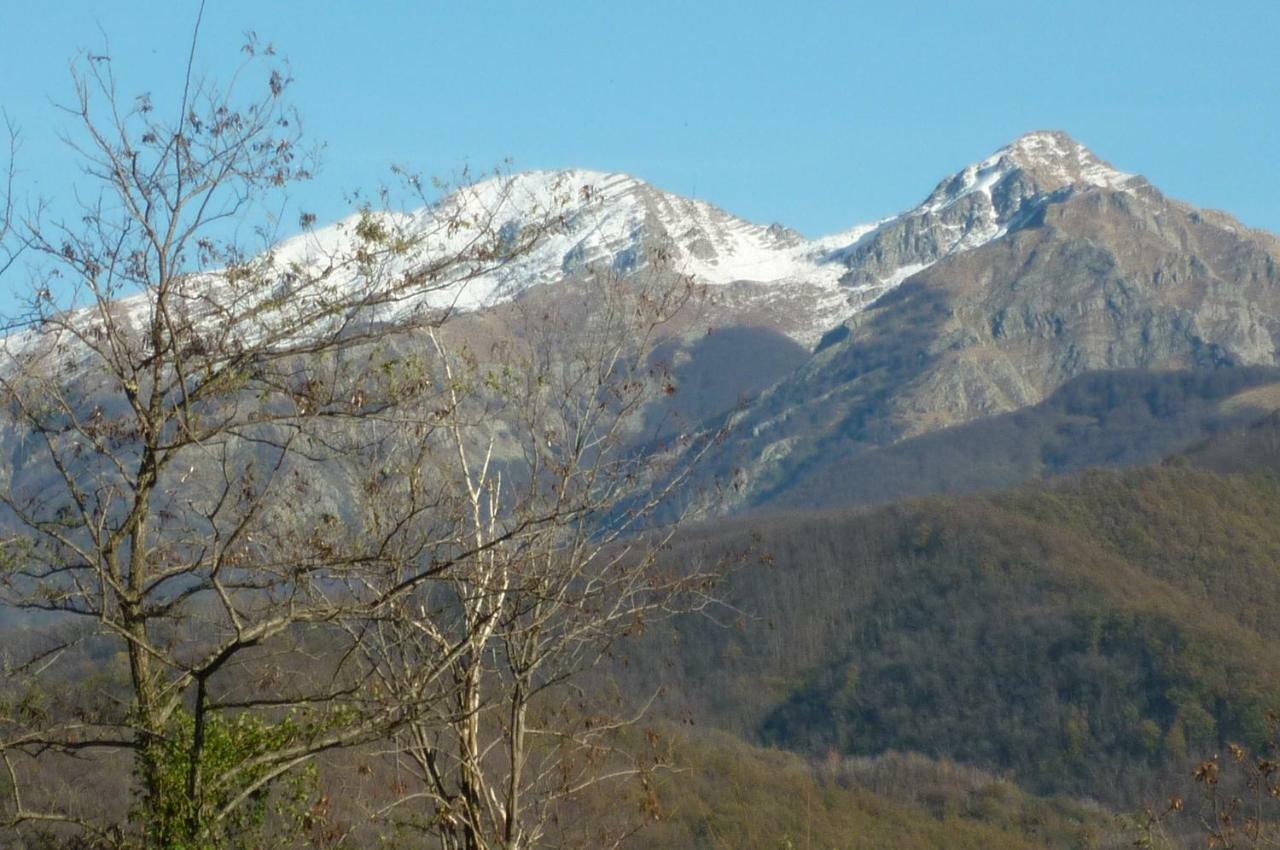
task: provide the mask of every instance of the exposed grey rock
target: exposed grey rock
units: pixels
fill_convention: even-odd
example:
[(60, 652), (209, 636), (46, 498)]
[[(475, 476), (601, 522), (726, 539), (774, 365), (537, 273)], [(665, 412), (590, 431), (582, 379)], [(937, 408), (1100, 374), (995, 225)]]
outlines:
[[(1003, 233), (975, 248), (950, 252), (847, 320), (802, 368), (766, 393), (739, 417), (741, 438), (720, 461), (720, 474), (739, 469), (746, 504), (763, 500), (804, 466), (834, 461), (834, 445), (842, 455), (1039, 403), (1065, 382), (1089, 371), (1125, 369), (1155, 370), (1280, 364), (1280, 239), (1248, 228), (1223, 213), (1204, 213), (1167, 197), (1138, 177), (1083, 183), (1079, 175), (1102, 167), (1094, 157), (1077, 155), (1060, 165), (1042, 162), (1010, 172), (991, 186), (989, 210), (973, 190), (938, 215), (900, 223), (861, 246), (864, 274), (879, 252), (897, 263), (911, 251), (932, 250), (943, 215), (987, 216)], [(954, 179), (939, 186), (932, 198), (952, 198), (957, 185)], [(1055, 133), (1059, 148), (1075, 152), (1079, 148)]]

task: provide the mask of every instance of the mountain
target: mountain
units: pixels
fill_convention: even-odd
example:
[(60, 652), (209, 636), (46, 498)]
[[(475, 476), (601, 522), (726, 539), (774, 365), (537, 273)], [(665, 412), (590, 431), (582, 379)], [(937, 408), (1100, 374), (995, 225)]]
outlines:
[[(669, 746), (675, 763), (691, 767), (654, 775), (655, 819), (625, 844), (638, 850), (723, 850), (727, 848), (887, 848), (906, 850), (1070, 850), (1130, 847), (1133, 837), (1114, 813), (1096, 804), (1062, 797), (1039, 797), (1028, 794), (1008, 779), (966, 766), (916, 755), (888, 754), (874, 758), (810, 759), (774, 747), (752, 746), (734, 735), (668, 723), (659, 725), (653, 734)], [(589, 793), (576, 822), (606, 825), (647, 802), (641, 793), (627, 794), (612, 786)]]
[[(604, 268), (619, 274), (643, 272), (661, 256), (663, 266), (717, 290), (713, 325), (749, 324), (777, 329), (810, 348), (822, 334), (903, 281), (942, 258), (976, 248), (1004, 234), (1028, 203), (1074, 183), (1118, 188), (1140, 179), (1117, 171), (1062, 134), (1034, 132), (944, 180), (919, 206), (894, 216), (812, 240), (780, 224), (764, 225), (748, 222), (705, 201), (681, 197), (624, 174), (578, 169), (528, 172), (490, 178), (447, 195), (438, 204), (387, 219), (428, 241), (428, 257), (458, 252), (483, 231), (510, 235), (537, 229), (542, 236), (512, 262), (468, 282), (464, 287), (431, 294), (431, 301), (473, 311), (517, 296), (531, 287), (555, 283), (587, 270)], [(356, 216), (284, 242), (274, 250), (279, 263), (318, 262), (349, 246), (360, 217)]]
[[(626, 175), (582, 170), (529, 172), (484, 180), (407, 214), (365, 213), (282, 242), (266, 255), (282, 282), (270, 297), (286, 304), (293, 266), (323, 267), (352, 252), (368, 219), (421, 245), (409, 273), (460, 254), (469, 260), (426, 275), (422, 291), (392, 309), (449, 308), (459, 313), (448, 332), (484, 340), (502, 332), (501, 314), (519, 299), (580, 298), (571, 282), (586, 275), (681, 274), (707, 289), (706, 303), (676, 325), (658, 355), (674, 377), (675, 394), (647, 414), (642, 439), (718, 431), (731, 422), (730, 436), (705, 460), (706, 483), (734, 481), (730, 508), (821, 502), (822, 492), (849, 493), (849, 487), (822, 488), (817, 481), (853, 481), (865, 456), (926, 435), (1040, 405), (1068, 381), (1099, 370), (1195, 370), (1280, 364), (1280, 238), (1246, 228), (1226, 214), (1200, 210), (1167, 197), (1143, 178), (1117, 170), (1063, 132), (1031, 132), (939, 182), (916, 207), (876, 222), (812, 240), (784, 226), (751, 223), (701, 200), (680, 197)], [(944, 478), (933, 471), (930, 492), (972, 488), (974, 478)], [(495, 260), (484, 239), (518, 250), (510, 262)], [(1130, 461), (1178, 446), (1154, 441)]]
[(718, 475), (738, 477), (740, 504), (761, 504), (817, 466), (837, 466), (857, 475), (852, 459), (870, 448), (1038, 404), (1071, 378), (1096, 370), (1156, 370), (1274, 365), (1280, 362), (1280, 238), (1247, 228), (1226, 214), (1202, 211), (1171, 199), (1144, 180), (1116, 172), (1062, 134), (1033, 134), (939, 186), (921, 210), (863, 237), (848, 260), (863, 270), (882, 257), (887, 268), (935, 247), (946, 252), (828, 332), (812, 358), (733, 417), (738, 436), (718, 460)]
[(980, 247), (1019, 227), (1020, 220), (1055, 194), (1076, 187), (1120, 189), (1141, 183), (1141, 179), (1116, 170), (1062, 132), (1034, 132), (1023, 136), (986, 158), (941, 181), (930, 195), (916, 208), (883, 221), (838, 254), (849, 270), (842, 280), (848, 286), (866, 285), (874, 294), (881, 294), (943, 258)]
[[(431, 294), (431, 303), (474, 311), (510, 300), (533, 288), (600, 270), (624, 276), (663, 268), (715, 288), (720, 306), (713, 324), (749, 323), (776, 328), (811, 348), (826, 329), (848, 315), (849, 287), (839, 281), (848, 269), (829, 254), (828, 244), (844, 245), (863, 231), (859, 229), (824, 240), (809, 240), (784, 226), (751, 224), (708, 203), (668, 193), (627, 175), (583, 170), (527, 172), (490, 178), (452, 193), (435, 205), (390, 219), (407, 233), (425, 238), (428, 259), (458, 253), (481, 234), (493, 232), (515, 240), (521, 232), (538, 234), (513, 260), (458, 287)], [(360, 218), (356, 216), (287, 241), (276, 248), (278, 262), (320, 263), (349, 246)]]
[[(583, 170), (530, 172), (487, 179), (407, 214), (367, 213), (289, 239), (269, 251), (286, 297), (290, 269), (297, 264), (323, 268), (351, 251), (368, 216), (422, 246), (412, 261), (424, 268), (460, 253), (469, 260), (427, 277), (421, 294), (404, 299), (395, 309), (448, 308), (460, 313), (451, 333), (488, 340), (503, 324), (489, 320), (520, 299), (579, 298), (571, 282), (582, 276), (680, 274), (706, 288), (706, 302), (679, 323), (659, 353), (679, 391), (646, 415), (649, 438), (734, 428), (705, 464), (706, 481), (735, 482), (729, 508), (814, 502), (816, 480), (853, 480), (866, 453), (975, 421), (1031, 408), (1077, 377), (1099, 370), (1171, 370), (1277, 365), (1280, 340), (1280, 238), (1246, 228), (1226, 214), (1200, 210), (1167, 197), (1143, 178), (1116, 169), (1063, 132), (1032, 132), (940, 181), (916, 207), (875, 222), (811, 240), (784, 226), (751, 223), (702, 200), (684, 198), (627, 175)], [(511, 262), (493, 261), (486, 238), (516, 250)], [(934, 475), (928, 478), (943, 492), (973, 486)]]

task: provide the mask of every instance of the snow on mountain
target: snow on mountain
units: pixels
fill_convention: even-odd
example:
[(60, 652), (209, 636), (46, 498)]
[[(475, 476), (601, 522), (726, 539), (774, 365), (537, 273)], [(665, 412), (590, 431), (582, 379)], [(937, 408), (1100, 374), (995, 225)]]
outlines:
[(984, 165), (994, 159), (1006, 158), (1021, 167), (1039, 173), (1043, 181), (1056, 180), (1060, 185), (1081, 184), (1114, 190), (1130, 188), (1139, 177), (1119, 171), (1095, 155), (1083, 145), (1060, 131), (1040, 131), (1026, 134), (985, 162)]
[[(1056, 192), (1095, 188), (1126, 190), (1141, 179), (1119, 172), (1062, 132), (1032, 132), (940, 182), (920, 205), (903, 213), (812, 240), (778, 224), (767, 226), (746, 221), (707, 202), (669, 193), (625, 174), (584, 170), (534, 171), (490, 178), (454, 192), (435, 204), (407, 213), (378, 213), (373, 218), (394, 237), (411, 239), (417, 247), (406, 256), (386, 259), (381, 274), (412, 275), (425, 271), (421, 292), (400, 302), (393, 310), (421, 308), (475, 310), (513, 298), (529, 287), (553, 284), (571, 275), (606, 269), (622, 274), (639, 273), (661, 255), (665, 267), (721, 290), (722, 320), (731, 323), (738, 315), (771, 325), (809, 348), (827, 331), (942, 257), (976, 248), (1002, 236), (1025, 208)], [(349, 265), (361, 245), (361, 216), (357, 215), (279, 243), (269, 254), (283, 283), (272, 298), (287, 294), (289, 280), (300, 267), (314, 271)], [(512, 259), (494, 260), (504, 246), (521, 246)], [(145, 309), (145, 297), (128, 298), (131, 312)]]
[[(811, 241), (784, 227), (754, 224), (707, 203), (666, 192), (624, 174), (579, 170), (530, 172), (492, 178), (457, 191), (434, 206), (406, 214), (386, 214), (382, 220), (392, 228), (421, 238), (422, 249), (411, 261), (421, 267), (467, 251), (476, 241), (505, 234), (514, 242), (530, 231), (540, 233), (529, 249), (517, 253), (515, 258), (477, 274), (468, 262), (450, 271), (460, 282), (425, 293), (420, 302), (435, 308), (476, 309), (514, 297), (528, 287), (549, 284), (591, 269), (607, 268), (622, 274), (638, 272), (662, 254), (665, 267), (710, 286), (727, 287), (742, 282), (766, 285), (748, 300), (769, 296), (773, 288), (801, 289), (814, 319), (787, 326), (796, 338), (811, 346), (826, 327), (843, 317), (849, 293), (839, 280), (847, 271), (821, 242)], [(281, 269), (295, 263), (317, 268), (354, 249), (359, 216), (287, 240), (273, 251)]]
[[(1125, 189), (1139, 179), (1114, 169), (1064, 133), (1045, 131), (1030, 133), (940, 182), (921, 205), (892, 217), (812, 240), (782, 226), (751, 223), (706, 202), (669, 193), (625, 174), (585, 170), (535, 171), (491, 178), (455, 192), (434, 206), (384, 219), (403, 232), (421, 237), (423, 252), (412, 261), (420, 266), (438, 263), (497, 233), (514, 242), (536, 228), (540, 237), (514, 259), (487, 270), (465, 262), (451, 272), (455, 284), (440, 280), (415, 303), (472, 311), (516, 296), (528, 287), (554, 283), (576, 273), (605, 268), (624, 274), (641, 271), (660, 254), (667, 268), (692, 276), (698, 282), (727, 290), (725, 300), (738, 311), (756, 314), (770, 305), (793, 313), (776, 327), (809, 347), (828, 329), (943, 257), (982, 246), (1002, 236), (1027, 205), (1058, 191), (1090, 188)], [(358, 216), (289, 240), (275, 249), (279, 263), (323, 264), (353, 247)]]
[(1026, 172), (1034, 176), (1041, 191), (1049, 192), (1074, 184), (1113, 189), (1123, 189), (1136, 178), (1111, 167), (1082, 145), (1063, 133), (1055, 131), (1041, 131), (1027, 134), (978, 163), (972, 164), (940, 184), (918, 210), (936, 214), (974, 193), (980, 193), (991, 201), (993, 187), (1017, 172)]
[(944, 179), (919, 206), (884, 221), (833, 254), (849, 268), (843, 283), (877, 297), (946, 256), (978, 248), (1004, 235), (1026, 212), (1057, 193), (1098, 189), (1127, 191), (1143, 183), (1139, 177), (1116, 170), (1066, 134), (1058, 131), (1040, 131), (1026, 134), (988, 157)]
[[(506, 290), (554, 282), (573, 272), (603, 262), (621, 272), (643, 265), (645, 242), (664, 237), (675, 250), (672, 266), (706, 283), (722, 285), (741, 280), (770, 282), (789, 278), (804, 268), (806, 241), (791, 231), (749, 223), (706, 203), (662, 191), (628, 175), (580, 170), (523, 172), (509, 177), (495, 177), (460, 190), (433, 207), (388, 220), (424, 237), (430, 256), (445, 257), (461, 251), (484, 231), (517, 234), (524, 228), (550, 225), (533, 248), (484, 278), (482, 285), (470, 286), (459, 306), (482, 306), (492, 298), (514, 294)], [(276, 250), (280, 261), (315, 263), (350, 247), (358, 217), (283, 242)]]

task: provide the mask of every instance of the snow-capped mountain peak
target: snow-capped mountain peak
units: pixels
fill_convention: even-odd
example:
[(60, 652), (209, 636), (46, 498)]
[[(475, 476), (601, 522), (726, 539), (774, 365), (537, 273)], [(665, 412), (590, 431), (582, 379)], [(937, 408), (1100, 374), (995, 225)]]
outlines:
[(1039, 131), (1026, 134), (999, 152), (998, 156), (1006, 158), (1025, 170), (1035, 174), (1046, 183), (1045, 190), (1050, 189), (1050, 183), (1086, 185), (1109, 189), (1125, 189), (1135, 179), (1135, 175), (1119, 171), (1062, 131)]
[[(453, 192), (432, 205), (404, 213), (380, 212), (354, 216), (279, 243), (269, 254), (286, 280), (292, 267), (327, 268), (358, 253), (361, 223), (372, 214), (389, 230), (411, 239), (416, 249), (404, 258), (392, 258), (385, 273), (406, 275), (433, 269), (420, 295), (404, 299), (398, 309), (443, 308), (474, 311), (515, 297), (530, 287), (552, 284), (575, 275), (607, 271), (623, 275), (638, 273), (660, 262), (666, 269), (722, 291), (717, 300), (726, 312), (768, 324), (808, 346), (886, 291), (945, 256), (979, 247), (1005, 234), (1022, 209), (1064, 189), (1126, 189), (1137, 179), (1110, 166), (1062, 132), (1029, 133), (942, 181), (919, 206), (897, 215), (818, 239), (807, 239), (787, 227), (749, 222), (707, 202), (665, 191), (627, 174), (581, 169), (532, 171), (491, 177)], [(499, 261), (504, 243), (521, 247), (511, 258)]]
[(1026, 209), (1059, 192), (1096, 189), (1127, 191), (1142, 182), (1139, 177), (1119, 171), (1062, 131), (1036, 131), (1022, 136), (982, 160), (969, 165), (939, 183), (930, 195), (918, 206), (882, 222), (847, 247), (836, 252), (850, 270), (843, 282), (877, 293), (886, 291), (945, 256), (977, 248), (1003, 236)]
[[(477, 241), (506, 235), (513, 241), (534, 233), (527, 250), (483, 273), (468, 275), (465, 283), (425, 293), (418, 303), (457, 309), (476, 309), (506, 300), (531, 287), (555, 283), (572, 275), (606, 270), (627, 275), (655, 265), (657, 256), (667, 271), (684, 274), (707, 286), (752, 290), (752, 303), (784, 295), (790, 304), (804, 303), (803, 315), (779, 321), (779, 328), (809, 346), (847, 313), (848, 292), (839, 280), (848, 270), (830, 257), (829, 241), (812, 241), (781, 225), (762, 225), (737, 217), (707, 202), (664, 191), (626, 174), (574, 169), (559, 171), (533, 171), (493, 177), (455, 191), (436, 204), (407, 214), (381, 214), (384, 222), (418, 238), (422, 248), (413, 261), (425, 265), (461, 253)], [(274, 249), (275, 261), (283, 267), (293, 263), (315, 266), (354, 249), (359, 215), (286, 241)]]
[(1005, 181), (1015, 178), (1027, 184), (1034, 194), (1045, 194), (1069, 187), (1093, 187), (1116, 190), (1128, 188), (1139, 178), (1116, 169), (1062, 131), (1036, 131), (1022, 136), (981, 161), (970, 165), (940, 183), (918, 210), (935, 214), (975, 192), (991, 198), (993, 188)]

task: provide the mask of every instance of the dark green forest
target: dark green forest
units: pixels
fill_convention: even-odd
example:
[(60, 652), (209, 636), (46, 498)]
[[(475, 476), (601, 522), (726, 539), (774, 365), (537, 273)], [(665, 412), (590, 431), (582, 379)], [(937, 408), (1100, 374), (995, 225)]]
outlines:
[(1280, 420), (1273, 417), (1250, 428), (1229, 431), (1154, 466), (1125, 471), (1093, 471), (984, 496), (924, 498), (881, 508), (751, 518), (707, 533), (694, 545), (713, 548), (756, 534), (758, 559), (732, 579), (725, 628), (696, 618), (654, 635), (629, 660), (637, 681), (664, 672), (672, 683), (666, 709), (698, 722), (725, 726), (761, 744), (828, 759), (911, 751), (1008, 775), (1030, 793), (1095, 798), (1124, 811), (1183, 783), (1192, 765), (1228, 741), (1259, 748), (1268, 739), (1267, 712), (1280, 704), (1280, 661), (1270, 644), (1280, 620), (1280, 479), (1275, 448), (1280, 437)]

